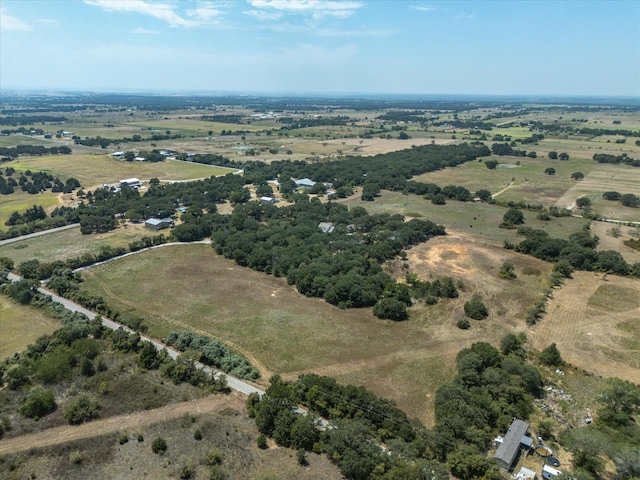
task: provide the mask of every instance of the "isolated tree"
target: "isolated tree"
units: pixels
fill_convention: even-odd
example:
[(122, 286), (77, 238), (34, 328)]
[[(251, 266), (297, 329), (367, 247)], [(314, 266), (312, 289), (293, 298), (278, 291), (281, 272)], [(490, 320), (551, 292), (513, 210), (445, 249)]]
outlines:
[(584, 178), (584, 174), (583, 173), (578, 171), (579, 172), (574, 172), (572, 173), (570, 178), (576, 180), (581, 180)]
[(559, 154), (559, 159), (562, 160), (569, 160), (569, 154), (565, 152), (563, 152)]
[(407, 308), (406, 304), (395, 298), (391, 297), (389, 298), (385, 298), (377, 302), (373, 310), (374, 315), (379, 318), (397, 321), (407, 320), (408, 316)]
[(517, 276), (514, 271), (514, 267), (513, 263), (507, 261), (502, 264), (502, 265), (499, 272), (499, 276), (502, 278), (507, 279), (513, 279), (517, 278)]
[(131, 151), (128, 151), (126, 152), (124, 157), (127, 162), (131, 162), (135, 159), (136, 155), (135, 152)]
[(576, 205), (577, 207), (582, 209), (586, 209), (590, 208), (592, 203), (591, 200), (587, 197), (579, 197), (576, 201)]
[(494, 160), (488, 160), (485, 162), (485, 166), (489, 169), (492, 170), (496, 169), (497, 165), (498, 165), (498, 161)]
[(480, 295), (476, 293), (471, 298), (469, 301), (465, 302), (464, 307), (464, 311), (466, 316), (473, 319), (478, 320), (482, 320), (488, 316), (488, 309), (484, 304)]
[(558, 159), (558, 153), (555, 151), (550, 151), (548, 154), (548, 158), (551, 159)]
[(602, 194), (602, 196), (605, 200), (614, 201), (619, 201), (621, 197), (620, 193), (616, 191), (607, 191)]
[(549, 167), (545, 169), (544, 173), (548, 175), (555, 175), (556, 172), (554, 168), (550, 167)]
[(560, 366), (564, 364), (564, 360), (563, 360), (559, 351), (555, 343), (553, 343), (547, 347), (540, 353), (539, 358), (542, 363), (549, 366)]
[(525, 223), (525, 219), (523, 213), (517, 208), (512, 207), (507, 210), (503, 216), (503, 223), (509, 226), (520, 225)]

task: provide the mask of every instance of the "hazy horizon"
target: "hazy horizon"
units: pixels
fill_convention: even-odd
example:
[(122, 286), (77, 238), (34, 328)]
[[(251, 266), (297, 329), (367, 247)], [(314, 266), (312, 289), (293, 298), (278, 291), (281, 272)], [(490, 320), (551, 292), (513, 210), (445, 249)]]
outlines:
[(74, 0), (3, 0), (0, 9), (0, 90), (5, 91), (71, 91), (164, 94), (212, 94), (296, 96), (435, 96), (452, 95), (466, 97), (612, 97), (635, 98), (640, 95), (640, 1), (558, 1), (538, 2), (466, 1), (266, 0), (226, 1)]

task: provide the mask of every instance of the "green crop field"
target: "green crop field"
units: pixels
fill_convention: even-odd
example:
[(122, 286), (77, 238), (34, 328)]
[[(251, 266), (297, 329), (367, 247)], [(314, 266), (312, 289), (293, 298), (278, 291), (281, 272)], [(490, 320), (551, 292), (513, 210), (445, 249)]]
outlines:
[(36, 340), (40, 336), (51, 333), (62, 326), (60, 322), (52, 319), (44, 315), (38, 310), (33, 308), (22, 306), (4, 295), (0, 295), (0, 360), (23, 350), (28, 345)]

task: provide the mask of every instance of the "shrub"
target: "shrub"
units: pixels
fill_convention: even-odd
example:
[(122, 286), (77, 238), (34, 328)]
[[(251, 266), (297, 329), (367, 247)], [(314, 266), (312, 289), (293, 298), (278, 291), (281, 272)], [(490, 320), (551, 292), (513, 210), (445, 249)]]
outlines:
[(560, 366), (564, 364), (564, 362), (557, 347), (555, 343), (553, 343), (547, 347), (540, 353), (539, 358), (542, 363), (549, 366)]
[(478, 320), (482, 320), (488, 316), (488, 311), (487, 307), (483, 303), (480, 295), (476, 293), (472, 297), (469, 301), (465, 302), (464, 307), (464, 311), (466, 316), (473, 319)]
[(211, 466), (218, 465), (222, 463), (222, 456), (219, 451), (215, 449), (211, 449), (206, 455), (204, 461), (205, 464)]
[(138, 434), (137, 439), (138, 442), (142, 442), (144, 441), (144, 437), (143, 434)]
[(200, 441), (203, 438), (201, 430), (199, 428), (194, 431), (194, 438), (196, 441)]
[(97, 418), (99, 415), (100, 406), (96, 400), (88, 395), (83, 394), (76, 397), (70, 401), (65, 412), (65, 418), (70, 425), (77, 425), (90, 420)]
[(376, 303), (373, 310), (374, 315), (379, 318), (400, 321), (408, 319), (408, 314), (406, 304), (393, 297), (384, 298)]
[(504, 262), (501, 267), (499, 272), (499, 276), (502, 278), (507, 279), (513, 279), (517, 278), (517, 276), (514, 271), (514, 267), (513, 263), (509, 262)]
[(468, 319), (464, 317), (457, 320), (456, 325), (459, 328), (464, 330), (470, 328), (470, 323)]
[(21, 398), (18, 408), (19, 412), (23, 415), (30, 418), (37, 419), (54, 411), (56, 407), (56, 404), (53, 392), (50, 390), (40, 386), (35, 386)]
[(257, 439), (257, 446), (261, 449), (266, 449), (268, 448), (267, 439), (265, 435), (264, 434), (260, 434)]
[(301, 448), (297, 450), (297, 461), (300, 466), (306, 466), (308, 465), (308, 461), (307, 459), (305, 449)]
[(163, 454), (166, 452), (167, 448), (167, 444), (164, 438), (160, 437), (156, 437), (153, 441), (151, 446), (153, 453), (159, 454)]
[(119, 439), (119, 444), (122, 445), (128, 442), (129, 440), (127, 435), (126, 434), (122, 434)]
[(82, 454), (78, 451), (77, 450), (72, 452), (69, 455), (69, 462), (72, 464), (77, 464), (81, 463), (82, 459)]

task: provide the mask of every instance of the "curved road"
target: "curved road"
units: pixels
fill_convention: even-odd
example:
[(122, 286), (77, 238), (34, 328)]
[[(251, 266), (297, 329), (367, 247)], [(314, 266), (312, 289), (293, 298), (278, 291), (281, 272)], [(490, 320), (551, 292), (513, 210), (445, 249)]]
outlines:
[[(98, 315), (76, 303), (69, 300), (41, 287), (37, 289), (41, 293), (50, 297), (55, 301), (61, 304), (68, 310), (81, 313), (85, 315), (90, 319), (95, 319)], [(261, 396), (264, 395), (264, 391), (249, 383), (231, 376), (225, 375), (227, 384), (230, 388), (243, 394), (248, 395), (255, 392)], [(170, 357), (176, 359), (180, 354), (180, 352), (160, 342), (145, 336), (141, 334), (141, 340), (149, 341), (159, 350), (166, 349)], [(115, 330), (121, 328), (130, 333), (135, 333), (134, 331), (125, 326), (103, 316), (101, 316), (103, 326)], [(206, 373), (213, 375), (215, 379), (224, 374), (197, 361), (196, 366), (201, 369)], [(8, 277), (11, 281), (19, 281), (22, 277), (10, 273)]]

